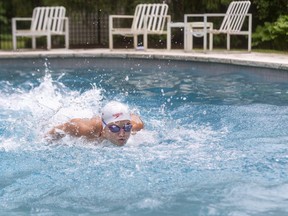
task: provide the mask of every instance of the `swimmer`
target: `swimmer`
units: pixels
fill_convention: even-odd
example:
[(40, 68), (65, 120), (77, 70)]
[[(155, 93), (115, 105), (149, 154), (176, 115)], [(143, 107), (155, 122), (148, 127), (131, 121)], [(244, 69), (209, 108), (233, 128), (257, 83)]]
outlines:
[(140, 117), (134, 114), (131, 114), (127, 106), (119, 102), (115, 101), (111, 101), (104, 106), (101, 111), (102, 115), (100, 118), (100, 116), (94, 117), (90, 119), (83, 119), (77, 118), (73, 119), (66, 123), (57, 126), (48, 132), (48, 134), (53, 140), (62, 138), (67, 134), (77, 137), (84, 137), (91, 141), (95, 140), (100, 143), (104, 140), (107, 140), (114, 144), (118, 146), (122, 146), (126, 144), (131, 134), (134, 134), (144, 128), (144, 124)]

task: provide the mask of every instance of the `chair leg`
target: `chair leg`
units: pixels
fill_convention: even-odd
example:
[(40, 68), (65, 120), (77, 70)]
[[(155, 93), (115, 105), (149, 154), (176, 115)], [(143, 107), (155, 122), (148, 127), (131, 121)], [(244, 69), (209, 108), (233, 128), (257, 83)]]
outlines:
[(213, 49), (213, 34), (211, 33), (209, 33), (209, 50), (212, 51)]
[(227, 34), (227, 50), (230, 50), (230, 34)]
[(113, 28), (113, 20), (112, 16), (109, 16), (109, 49), (112, 50), (113, 50), (113, 36), (112, 32)]
[(12, 20), (12, 38), (13, 50), (15, 51), (17, 48), (17, 43), (16, 28), (16, 21), (13, 17)]
[(167, 40), (167, 50), (171, 50), (171, 28), (172, 27), (168, 26), (168, 30), (166, 38)]
[(184, 51), (187, 51), (187, 27), (184, 26)]
[(67, 19), (65, 25), (66, 23), (65, 30), (65, 45), (66, 49), (69, 49), (69, 19)]
[(146, 34), (144, 34), (143, 38), (144, 36), (144, 43), (143, 41), (144, 45), (143, 43), (144, 47), (144, 50), (147, 50), (148, 46), (148, 35)]
[(207, 33), (205, 32), (203, 36), (203, 49), (205, 53), (207, 50)]
[(32, 48), (35, 49), (36, 49), (36, 37), (33, 36), (32, 39)]
[(111, 32), (109, 32), (109, 49), (112, 50), (113, 50), (113, 36)]
[(195, 37), (191, 34), (188, 35), (189, 39), (188, 46), (188, 50), (192, 51), (194, 46), (193, 43), (194, 43), (193, 39), (195, 39), (192, 37)]
[(67, 32), (65, 35), (65, 48), (68, 49), (69, 49), (69, 36)]
[(14, 52), (17, 48), (17, 38), (14, 34), (12, 39), (13, 47)]
[(187, 44), (187, 49), (188, 51), (192, 51), (193, 49), (193, 40), (194, 38), (192, 34), (188, 34), (187, 37), (187, 41), (188, 39)]
[(184, 28), (184, 50), (187, 51), (192, 51), (193, 47), (193, 28), (186, 26)]
[(47, 49), (50, 50), (51, 48), (51, 35), (47, 35)]
[(134, 49), (137, 49), (138, 45), (138, 35), (134, 35), (133, 39), (134, 45)]
[(190, 32), (188, 35), (187, 33), (184, 40), (186, 40), (186, 43), (184, 43), (185, 45), (184, 44), (185, 48), (185, 51), (191, 51), (193, 48), (193, 36)]
[(251, 45), (252, 41), (251, 43), (252, 40), (251, 35), (249, 32), (248, 39), (248, 52), (251, 52)]

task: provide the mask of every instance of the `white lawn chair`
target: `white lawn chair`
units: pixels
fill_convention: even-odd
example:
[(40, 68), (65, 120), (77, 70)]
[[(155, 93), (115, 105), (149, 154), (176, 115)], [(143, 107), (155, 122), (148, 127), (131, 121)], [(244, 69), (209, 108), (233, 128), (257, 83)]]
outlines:
[[(36, 38), (46, 36), (47, 38), (47, 49), (50, 50), (51, 48), (51, 37), (54, 35), (61, 35), (65, 36), (65, 46), (68, 50), (69, 46), (69, 26), (68, 19), (69, 18), (65, 17), (66, 9), (61, 6), (55, 7), (38, 7), (34, 8), (32, 18), (12, 18), (12, 31), (13, 49), (16, 50), (17, 48), (17, 37), (32, 37), (32, 48), (36, 50)], [(20, 21), (27, 22), (31, 22), (30, 29), (17, 29), (17, 22)]]
[[(168, 14), (167, 16), (168, 10), (168, 5), (164, 3), (162, 4), (141, 4), (137, 5), (135, 11), (134, 16), (130, 15), (109, 15), (109, 46), (110, 50), (113, 50), (113, 35), (120, 35), (128, 37), (134, 37), (134, 48), (137, 49), (138, 43), (138, 36), (143, 34), (143, 47), (145, 51), (148, 47), (148, 35), (165, 35), (165, 33), (168, 38), (167, 31), (167, 23), (170, 23), (171, 18)], [(118, 18), (119, 20), (124, 19), (133, 19), (131, 28), (119, 28), (114, 26), (115, 22)], [(168, 39), (167, 42), (168, 45)]]
[[(250, 7), (250, 1), (234, 1), (230, 3), (230, 4), (225, 14), (188, 14), (184, 15), (185, 27), (185, 39), (184, 37), (185, 46), (184, 44), (186, 50), (190, 50), (193, 49), (193, 36), (198, 37), (203, 35), (203, 48), (205, 52), (207, 48), (207, 34), (210, 34), (209, 41), (209, 46), (211, 51), (213, 48), (213, 34), (227, 34), (227, 50), (230, 50), (230, 39), (231, 35), (248, 35), (248, 51), (251, 51), (252, 24), (252, 15), (247, 13)], [(221, 25), (219, 29), (213, 29), (213, 23), (208, 22), (208, 18), (212, 17), (224, 17)], [(198, 18), (202, 17), (204, 22), (194, 22), (189, 22), (189, 18)], [(248, 30), (242, 30), (243, 25), (247, 16), (248, 18)], [(194, 25), (197, 23), (198, 25)]]

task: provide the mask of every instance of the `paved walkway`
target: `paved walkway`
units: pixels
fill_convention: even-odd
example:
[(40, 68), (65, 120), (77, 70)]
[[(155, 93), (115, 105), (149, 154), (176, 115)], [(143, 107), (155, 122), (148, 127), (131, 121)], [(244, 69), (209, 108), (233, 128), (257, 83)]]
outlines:
[(68, 49), (70, 50), (62, 49), (55, 49), (50, 51), (44, 50), (23, 50), (14, 52), (10, 51), (0, 51), (0, 58), (4, 58), (49, 57), (108, 57), (131, 58), (141, 58), (162, 59), (185, 60), (190, 61), (213, 62), (225, 63), (241, 65), (245, 65), (261, 67), (276, 68), (281, 69), (288, 70), (288, 55), (278, 54), (251, 52), (252, 53), (231, 51), (232, 52), (223, 51), (219, 52), (215, 51), (206, 53), (200, 52), (185, 52), (182, 50), (171, 50), (171, 51), (156, 49), (149, 49), (148, 51), (127, 49), (116, 49), (112, 51), (108, 49)]

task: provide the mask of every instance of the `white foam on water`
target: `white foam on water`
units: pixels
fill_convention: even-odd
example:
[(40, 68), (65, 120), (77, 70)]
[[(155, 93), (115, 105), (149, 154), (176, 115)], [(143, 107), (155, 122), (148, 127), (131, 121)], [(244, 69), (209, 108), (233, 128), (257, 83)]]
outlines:
[[(7, 138), (8, 137), (3, 138), (2, 145), (5, 149), (14, 149), (18, 146), (22, 146), (23, 149), (27, 143), (39, 142), (46, 132), (54, 126), (75, 117), (84, 118), (90, 118), (95, 115), (99, 114), (99, 110), (102, 103), (101, 101), (103, 98), (101, 94), (101, 89), (99, 89), (94, 86), (89, 90), (81, 94), (79, 92), (70, 90), (61, 83), (53, 80), (48, 72), (43, 79), (39, 86), (35, 87), (29, 91), (19, 91), (16, 93), (1, 95), (0, 104), (1, 102), (0, 109), (6, 112), (8, 116), (5, 117), (4, 121), (9, 122), (18, 130), (25, 130), (27, 134), (34, 136), (30, 141), (23, 142), (24, 137), (20, 138), (22, 139), (21, 145), (15, 136), (11, 135), (13, 137)], [(6, 130), (9, 130), (8, 125)], [(8, 146), (10, 142), (11, 147)]]
[(143, 209), (150, 209), (150, 210), (159, 208), (160, 207), (165, 203), (161, 200), (153, 198), (144, 198), (144, 199), (140, 201), (135, 204), (131, 205), (129, 205), (125, 208), (128, 210)]
[[(21, 142), (13, 135), (3, 138), (2, 147), (8, 150), (16, 149), (20, 147), (25, 148), (28, 143), (29, 149), (33, 143), (43, 143), (43, 136), (54, 126), (67, 121), (72, 118), (90, 118), (98, 114), (101, 107), (104, 97), (102, 93), (102, 89), (97, 88), (94, 84), (90, 89), (82, 93), (71, 90), (57, 79), (53, 80), (47, 68), (47, 70), (44, 77), (40, 80), (40, 84), (28, 91), (20, 90), (8, 95), (3, 95), (0, 100), (3, 109), (8, 110), (10, 114), (10, 120), (14, 121), (14, 126), (20, 130), (24, 128), (26, 133)], [(194, 130), (182, 128), (176, 125), (168, 125), (171, 123), (151, 117), (148, 121), (148, 126), (142, 131), (134, 136), (128, 141), (127, 146), (138, 146), (143, 144), (154, 145), (152, 144), (163, 145), (160, 143), (171, 142), (177, 145), (177, 143), (186, 142), (189, 148), (195, 148), (195, 146), (204, 142), (209, 138), (214, 139), (215, 133), (210, 127), (200, 127)], [(139, 114), (140, 112), (139, 107), (131, 107), (133, 111)], [(164, 112), (161, 108), (160, 115)], [(9, 121), (6, 116), (6, 121)]]

